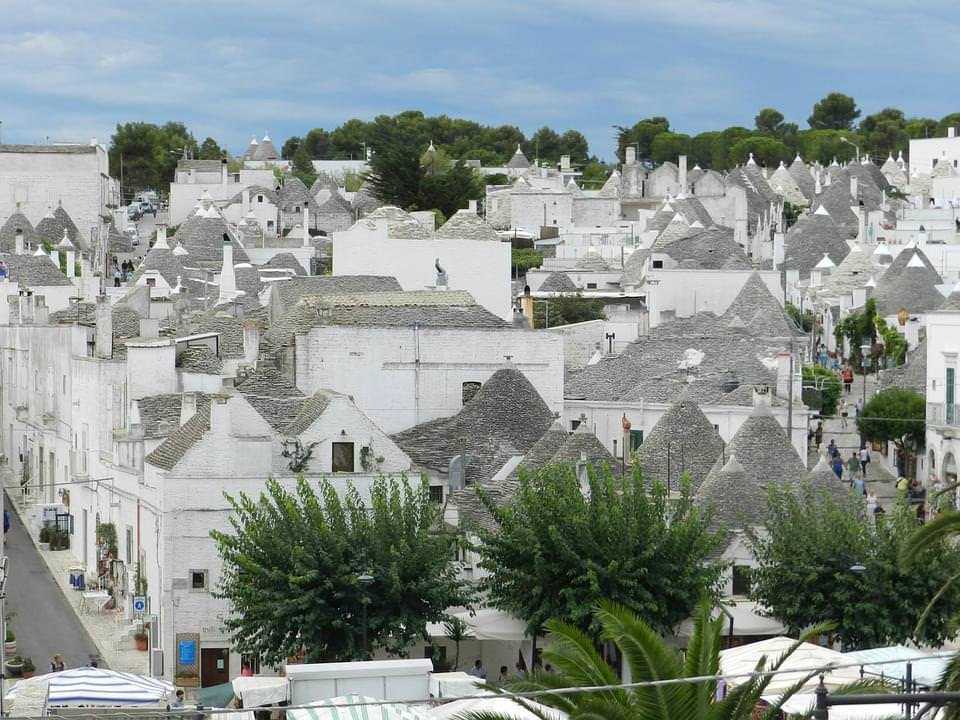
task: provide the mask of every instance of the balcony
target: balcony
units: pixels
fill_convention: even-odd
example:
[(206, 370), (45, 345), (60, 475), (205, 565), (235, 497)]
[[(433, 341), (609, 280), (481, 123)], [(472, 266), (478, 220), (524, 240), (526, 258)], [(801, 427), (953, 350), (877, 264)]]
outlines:
[(954, 427), (960, 427), (960, 404), (952, 403), (927, 403), (926, 418), (927, 424), (931, 426)]

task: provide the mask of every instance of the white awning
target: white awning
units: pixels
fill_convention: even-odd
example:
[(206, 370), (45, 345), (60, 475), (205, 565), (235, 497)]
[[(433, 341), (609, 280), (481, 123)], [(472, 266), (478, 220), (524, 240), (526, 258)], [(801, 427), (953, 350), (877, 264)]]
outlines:
[[(19, 682), (18, 686), (45, 681), (48, 686), (48, 706), (78, 705), (108, 707), (134, 705), (155, 705), (167, 701), (174, 691), (174, 686), (164, 680), (98, 668), (82, 667), (38, 676)], [(14, 687), (8, 694), (7, 698), (15, 697), (18, 688)]]
[[(508, 698), (492, 696), (487, 698), (453, 701), (431, 709), (426, 714), (426, 720), (452, 720), (459, 718), (466, 717), (468, 713), (494, 713), (503, 718), (509, 718), (513, 720), (539, 720), (538, 716)], [(558, 720), (563, 720), (568, 717), (564, 712), (535, 703), (530, 703), (546, 717)]]
[(244, 708), (260, 707), (285, 702), (290, 699), (289, 682), (286, 677), (256, 676), (239, 676), (232, 681), (234, 693), (243, 704)]
[(359, 695), (351, 694), (313, 703), (311, 707), (286, 711), (287, 720), (425, 720), (422, 714), (404, 706)]
[[(860, 680), (859, 667), (828, 669), (830, 666), (850, 662), (843, 654), (834, 650), (809, 643), (803, 643), (781, 666), (780, 670), (795, 670), (776, 675), (769, 683), (767, 692), (772, 695), (785, 691), (804, 677), (810, 670), (820, 668), (825, 670), (824, 679), (826, 686), (831, 689)], [(754, 672), (761, 658), (766, 657), (766, 668), (770, 668), (796, 641), (787, 637), (777, 637), (721, 651), (720, 656), (720, 672), (724, 675), (740, 675), (728, 679), (728, 686), (735, 687), (747, 681), (746, 674)], [(813, 691), (819, 682), (818, 676), (814, 676), (804, 685)]]
[[(724, 603), (723, 607), (730, 614), (725, 616), (723, 635), (728, 635), (730, 618), (733, 619), (733, 636), (758, 635), (782, 635), (787, 629), (780, 621), (762, 614), (757, 603), (745, 600), (734, 603)], [(682, 637), (688, 637), (692, 634), (693, 624), (692, 619), (687, 619), (680, 624), (678, 634)], [(715, 618), (719, 611), (714, 611)]]
[[(512, 642), (519, 642), (526, 638), (526, 632), (525, 623), (502, 611), (494, 608), (482, 608), (472, 615), (467, 611), (457, 612), (452, 615), (466, 622), (468, 635), (478, 640), (494, 640)], [(428, 623), (427, 628), (428, 633), (435, 638), (443, 638), (446, 634), (443, 623)]]

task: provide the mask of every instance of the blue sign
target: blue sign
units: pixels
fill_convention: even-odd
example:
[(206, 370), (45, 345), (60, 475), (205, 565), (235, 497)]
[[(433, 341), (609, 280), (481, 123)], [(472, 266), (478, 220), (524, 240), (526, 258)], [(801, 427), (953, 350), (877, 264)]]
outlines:
[(133, 600), (133, 609), (135, 613), (141, 614), (145, 612), (146, 604), (146, 598), (143, 596), (135, 596)]
[(180, 640), (178, 643), (178, 665), (196, 665), (197, 661), (197, 649), (198, 641), (194, 639), (188, 640)]

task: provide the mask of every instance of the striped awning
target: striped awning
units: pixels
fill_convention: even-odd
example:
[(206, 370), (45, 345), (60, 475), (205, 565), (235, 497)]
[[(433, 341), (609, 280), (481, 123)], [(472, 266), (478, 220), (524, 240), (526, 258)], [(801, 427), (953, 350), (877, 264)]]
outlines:
[[(99, 668), (84, 667), (40, 675), (17, 684), (46, 681), (48, 685), (48, 705), (86, 705), (103, 706), (154, 705), (162, 703), (172, 695), (175, 686), (163, 680)], [(15, 696), (16, 687), (7, 696)]]
[(351, 694), (313, 703), (311, 707), (286, 711), (287, 720), (424, 720), (423, 715), (402, 705), (395, 704), (356, 694)]

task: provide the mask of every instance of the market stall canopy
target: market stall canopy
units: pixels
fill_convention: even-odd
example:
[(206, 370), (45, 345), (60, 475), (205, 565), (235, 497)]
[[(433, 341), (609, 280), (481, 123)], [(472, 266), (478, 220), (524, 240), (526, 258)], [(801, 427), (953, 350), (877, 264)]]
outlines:
[[(802, 643), (798, 649), (784, 662), (780, 669), (793, 672), (782, 672), (773, 677), (767, 687), (767, 695), (774, 695), (781, 693), (794, 685), (813, 669), (825, 669), (824, 682), (829, 689), (860, 681), (859, 667), (830, 668), (850, 662), (843, 654), (834, 650), (809, 643)], [(740, 676), (727, 678), (728, 686), (735, 687), (747, 681), (747, 674), (754, 672), (761, 658), (766, 656), (766, 669), (770, 669), (797, 640), (786, 637), (777, 637), (720, 651), (720, 672), (725, 676)], [(819, 681), (816, 675), (805, 683), (812, 693)]]
[[(492, 640), (517, 642), (526, 638), (526, 628), (524, 623), (505, 612), (494, 608), (482, 608), (472, 615), (467, 611), (453, 613), (453, 616), (464, 621), (467, 626), (467, 635), (478, 640)], [(431, 637), (440, 638), (445, 637), (446, 631), (443, 623), (430, 623), (426, 628)]]
[(934, 687), (938, 682), (950, 660), (949, 656), (933, 657), (919, 649), (898, 645), (844, 653), (844, 657), (849, 661), (859, 662), (863, 663), (864, 672), (870, 675), (903, 680), (907, 674), (907, 662), (911, 664), (912, 677), (921, 686)]
[[(829, 710), (830, 720), (883, 720), (902, 717), (902, 705), (896, 704), (872, 704), (870, 705), (854, 705), (832, 706)], [(790, 715), (807, 715), (815, 708), (816, 698), (814, 692), (805, 692), (793, 696), (786, 701), (782, 707), (785, 714)], [(779, 699), (774, 695), (763, 696), (764, 701), (773, 704)]]
[(500, 718), (515, 720), (537, 720), (541, 717), (552, 718), (556, 720), (564, 720), (569, 717), (566, 713), (535, 703), (529, 703), (540, 715), (534, 713), (510, 699), (503, 697), (492, 696), (485, 698), (453, 701), (433, 708), (426, 713), (427, 720), (457, 720), (470, 714), (487, 713), (495, 714)]
[(198, 688), (196, 697), (197, 703), (206, 707), (219, 708), (227, 708), (233, 699), (235, 694), (232, 684), (230, 682), (211, 686)]
[(438, 698), (462, 697), (489, 693), (479, 687), (484, 684), (485, 680), (472, 676), (465, 672), (456, 671), (443, 673), (431, 673), (429, 679), (429, 693), (431, 697)]
[(8, 693), (8, 698), (14, 697), (18, 689), (28, 683), (46, 682), (48, 686), (48, 706), (79, 705), (105, 707), (139, 705), (157, 705), (167, 700), (174, 691), (174, 686), (163, 680), (99, 668), (83, 667), (38, 676), (21, 682)]
[(266, 676), (242, 676), (234, 679), (232, 683), (233, 692), (242, 703), (244, 708), (260, 707), (289, 701), (290, 697), (289, 682), (286, 677)]
[(422, 714), (399, 704), (391, 703), (360, 695), (352, 694), (312, 703), (311, 707), (286, 710), (287, 720), (425, 720)]
[[(764, 615), (760, 607), (756, 602), (748, 601), (738, 601), (734, 603), (724, 603), (723, 606), (729, 615), (724, 613), (724, 623), (723, 636), (728, 635), (730, 618), (733, 619), (733, 636), (781, 635), (787, 628), (778, 620)], [(682, 637), (688, 637), (692, 634), (693, 624), (692, 619), (686, 619), (679, 625), (678, 634)], [(712, 615), (716, 617), (719, 609)]]

